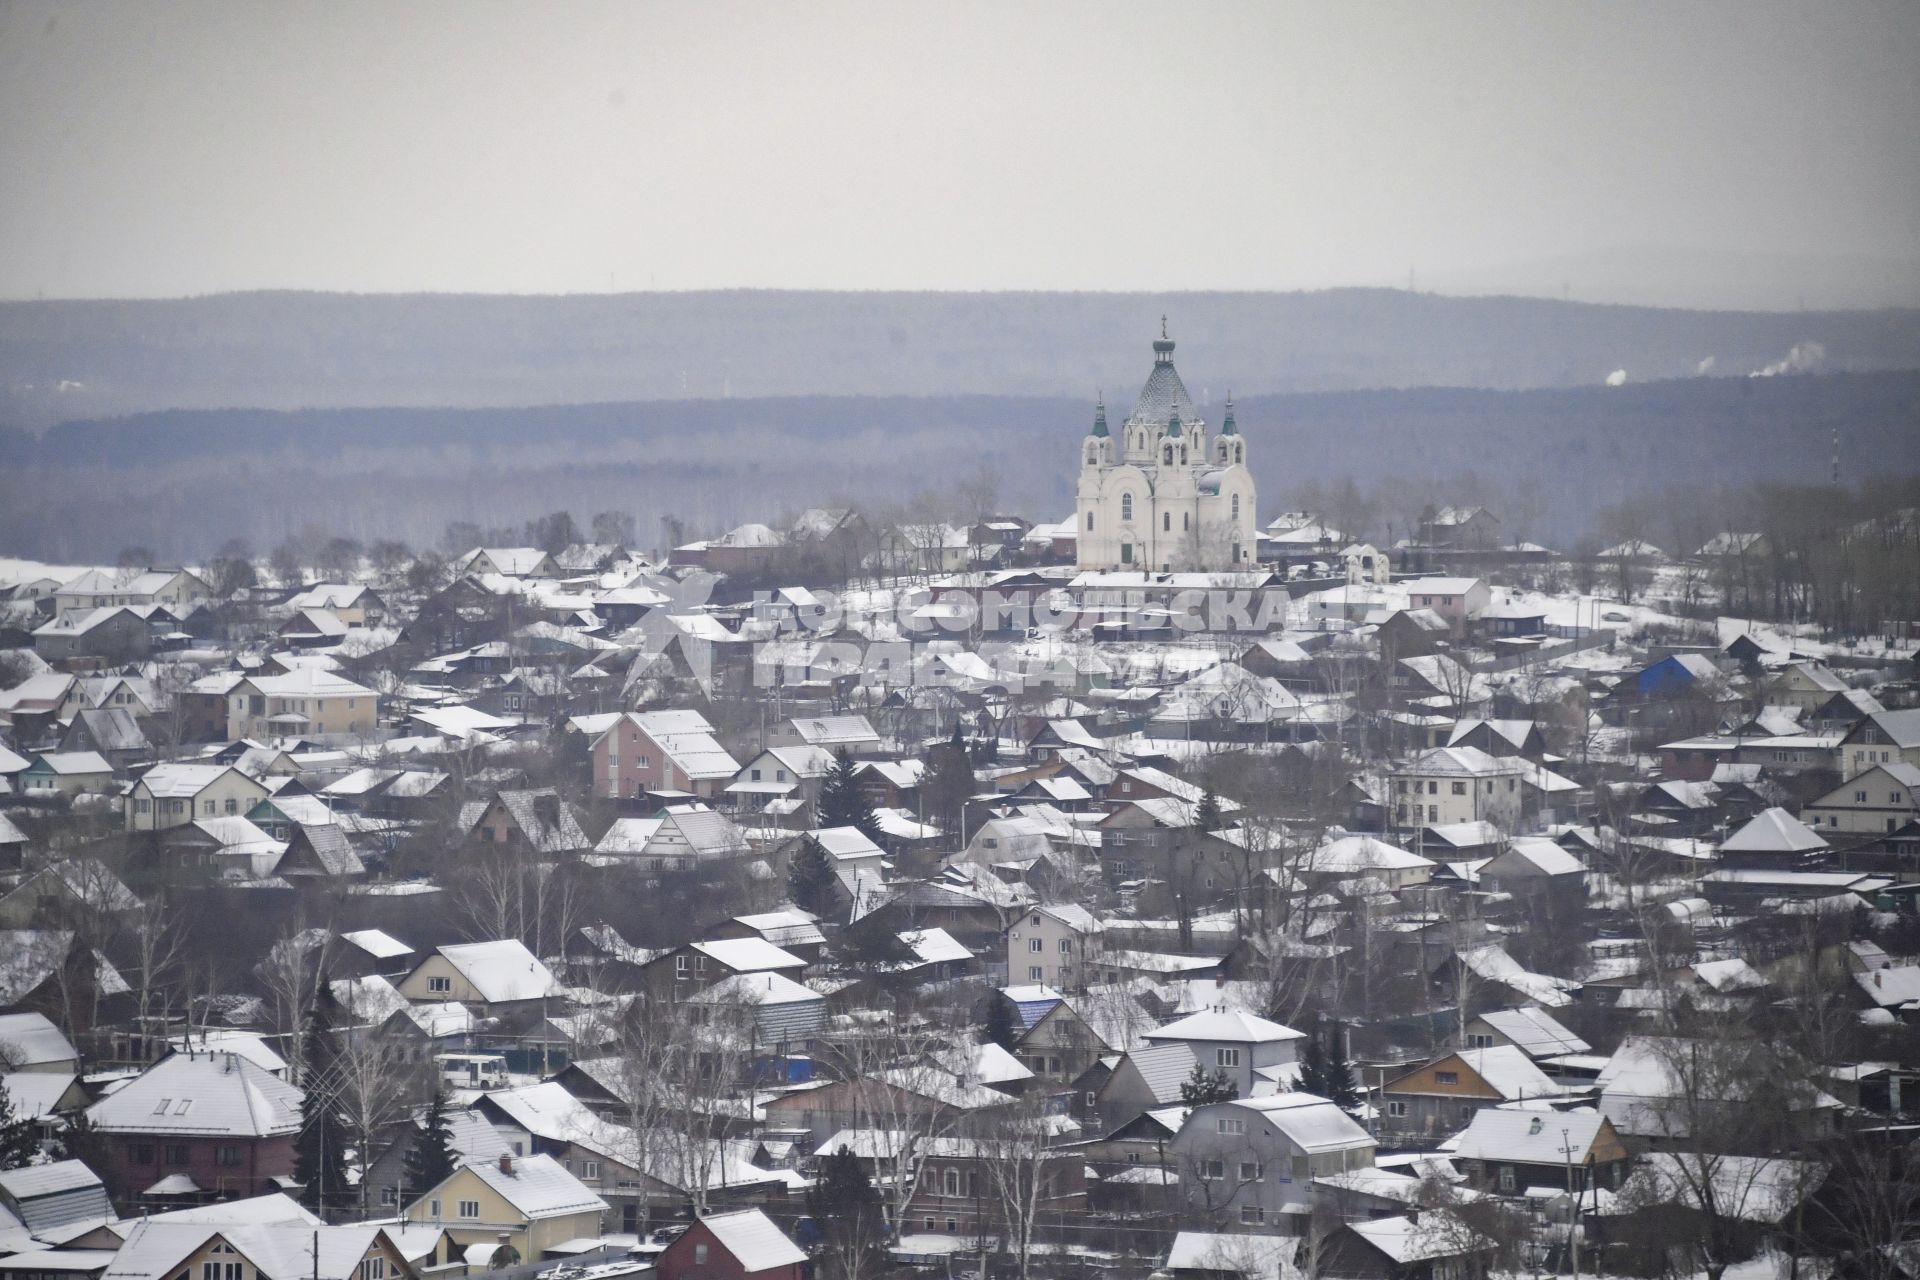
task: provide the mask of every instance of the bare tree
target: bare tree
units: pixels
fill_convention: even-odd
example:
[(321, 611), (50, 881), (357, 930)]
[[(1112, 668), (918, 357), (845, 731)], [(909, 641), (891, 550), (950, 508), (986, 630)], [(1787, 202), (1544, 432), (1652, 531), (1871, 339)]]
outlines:
[(1004, 1250), (1012, 1257), (1019, 1280), (1029, 1280), (1032, 1254), (1042, 1211), (1058, 1191), (1058, 1180), (1067, 1172), (1063, 1166), (1075, 1157), (1049, 1153), (1049, 1131), (1044, 1095), (1037, 1092), (1000, 1111), (984, 1134), (972, 1140), (1002, 1220)]

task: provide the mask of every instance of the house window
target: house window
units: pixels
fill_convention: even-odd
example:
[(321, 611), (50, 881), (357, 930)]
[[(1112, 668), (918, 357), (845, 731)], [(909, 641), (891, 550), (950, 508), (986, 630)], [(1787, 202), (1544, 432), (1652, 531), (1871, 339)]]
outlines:
[(1408, 1103), (1403, 1100), (1390, 1100), (1387, 1104), (1387, 1113), (1390, 1118), (1405, 1118), (1408, 1113)]
[(238, 1167), (241, 1162), (240, 1147), (233, 1145), (221, 1145), (216, 1150), (216, 1164), (223, 1167)]
[(177, 1166), (185, 1166), (189, 1161), (189, 1148), (183, 1144), (168, 1144), (165, 1149), (166, 1164)]
[(675, 965), (676, 977), (684, 978), (691, 975), (691, 957), (684, 955), (675, 957)]
[(694, 1260), (696, 1265), (705, 1265), (708, 1257), (708, 1245), (704, 1243), (695, 1244), (695, 1258)]
[(1458, 1072), (1454, 1071), (1435, 1071), (1435, 1083), (1442, 1086), (1456, 1086), (1459, 1082)]
[(1031, 938), (1028, 943), (1028, 948), (1031, 953), (1041, 953), (1044, 949), (1044, 940), (1040, 938)]
[(1244, 1224), (1261, 1224), (1264, 1220), (1264, 1211), (1262, 1207), (1257, 1205), (1246, 1205), (1240, 1207), (1240, 1221)]
[(598, 1181), (600, 1177), (600, 1166), (598, 1161), (583, 1161), (581, 1167), (581, 1178), (586, 1181)]
[(750, 777), (752, 781), (762, 781), (762, 771), (756, 767), (750, 771)]
[(1493, 1047), (1493, 1035), (1476, 1033), (1468, 1035), (1468, 1043), (1470, 1049), (1485, 1049)]
[(1094, 528), (1094, 512), (1088, 511), (1086, 518), (1086, 528), (1090, 533)]
[(1217, 1132), (1221, 1134), (1234, 1135), (1243, 1135), (1246, 1131), (1245, 1121), (1243, 1117), (1225, 1116), (1219, 1116), (1216, 1122)]
[(237, 800), (229, 798), (225, 802), (225, 813), (229, 816), (237, 815)]
[(387, 1186), (382, 1188), (382, 1204), (386, 1206), (398, 1206), (398, 1188), (394, 1186)]
[(1451, 794), (1458, 796), (1463, 796), (1467, 794), (1467, 784), (1462, 781), (1455, 781), (1451, 783)]
[(1264, 1180), (1263, 1167), (1259, 1162), (1241, 1161), (1239, 1167), (1239, 1179), (1245, 1183), (1260, 1182)]
[(1509, 1193), (1514, 1192), (1516, 1184), (1515, 1171), (1512, 1165), (1503, 1165), (1499, 1167), (1498, 1184), (1501, 1191)]
[(429, 1201), (429, 1217), (438, 1220), (442, 1215), (442, 1202), (438, 1199), (433, 1199)]
[(1240, 1050), (1236, 1048), (1217, 1048), (1216, 1053), (1216, 1067), (1237, 1067), (1240, 1063)]
[(1220, 1159), (1212, 1159), (1200, 1162), (1199, 1175), (1201, 1179), (1210, 1181), (1223, 1179), (1225, 1175), (1225, 1168), (1224, 1161)]
[(151, 806), (150, 800), (143, 798), (136, 801), (137, 812), (141, 814), (145, 814), (149, 813)]
[(957, 1197), (961, 1194), (960, 1187), (960, 1176), (958, 1170), (951, 1168), (944, 1170), (942, 1191), (948, 1197)]
[(471, 1200), (461, 1200), (458, 1204), (458, 1213), (460, 1218), (464, 1220), (478, 1220), (480, 1216), (480, 1207), (479, 1202)]
[(776, 781), (780, 782), (784, 782), (788, 780), (787, 775), (784, 769), (775, 769)]
[(1240, 518), (1240, 496), (1236, 492), (1231, 499), (1231, 518), (1236, 521)]
[(1131, 543), (1123, 543), (1121, 547), (1121, 562), (1129, 564), (1133, 562), (1133, 547)]
[(1063, 938), (1059, 942), (1059, 951), (1063, 954), (1071, 954), (1073, 950), (1073, 939)]
[(1028, 968), (1028, 977), (1031, 982), (1041, 982), (1044, 978), (1044, 971), (1042, 966), (1035, 965)]
[(451, 981), (449, 977), (439, 976), (430, 976), (427, 981), (428, 990), (432, 993), (451, 993)]
[(149, 1144), (141, 1144), (133, 1147), (133, 1163), (140, 1165), (151, 1165), (154, 1160), (154, 1147)]

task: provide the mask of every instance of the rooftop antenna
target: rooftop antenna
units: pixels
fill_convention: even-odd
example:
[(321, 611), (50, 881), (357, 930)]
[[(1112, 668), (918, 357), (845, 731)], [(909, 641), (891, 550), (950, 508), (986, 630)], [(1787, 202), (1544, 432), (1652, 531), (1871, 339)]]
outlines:
[(1832, 428), (1831, 453), (1831, 482), (1837, 488), (1840, 483), (1839, 434), (1837, 424)]
[(1167, 340), (1168, 336), (1167, 325), (1167, 317), (1164, 312), (1162, 316), (1161, 333), (1162, 340)]

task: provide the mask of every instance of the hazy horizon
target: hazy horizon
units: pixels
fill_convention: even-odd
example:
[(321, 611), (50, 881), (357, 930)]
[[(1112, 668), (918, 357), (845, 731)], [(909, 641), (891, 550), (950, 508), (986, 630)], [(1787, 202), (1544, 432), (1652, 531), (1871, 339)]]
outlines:
[(943, 13), (846, 2), (808, 8), (696, 5), (51, 4), (14, 1), (0, 8), (0, 165), (0, 298), (156, 298), (257, 291), (559, 295), (749, 289), (945, 292), (1289, 292), (1365, 286), (1713, 309), (1874, 308), (1920, 302), (1920, 8), (1903, 4), (1380, 5), (1331, 11), (1304, 5), (973, 5)]

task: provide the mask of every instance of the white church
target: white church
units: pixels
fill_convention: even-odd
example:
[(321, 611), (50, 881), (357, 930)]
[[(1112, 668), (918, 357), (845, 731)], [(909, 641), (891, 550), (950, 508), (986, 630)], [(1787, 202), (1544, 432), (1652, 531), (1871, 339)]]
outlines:
[(1082, 569), (1157, 572), (1246, 570), (1256, 567), (1256, 492), (1229, 396), (1219, 433), (1209, 441), (1206, 427), (1173, 365), (1174, 342), (1168, 339), (1163, 321), (1161, 338), (1153, 343), (1155, 364), (1117, 440), (1109, 433), (1103, 399), (1097, 406), (1092, 431), (1083, 444), (1076, 510), (1077, 565)]

